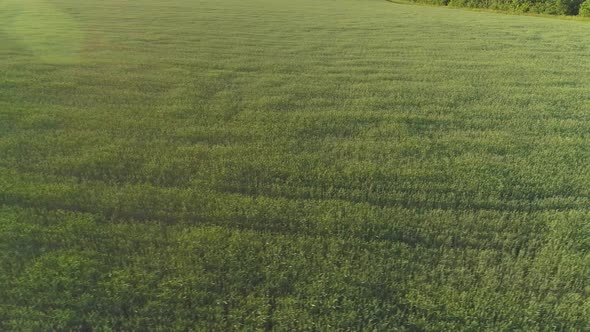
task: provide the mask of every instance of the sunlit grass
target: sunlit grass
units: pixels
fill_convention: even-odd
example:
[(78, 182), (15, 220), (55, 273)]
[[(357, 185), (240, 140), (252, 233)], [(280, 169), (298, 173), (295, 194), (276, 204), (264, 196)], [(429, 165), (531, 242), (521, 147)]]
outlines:
[(75, 63), (79, 60), (80, 52), (84, 42), (84, 35), (75, 19), (48, 1), (44, 0), (28, 0), (22, 1), (4, 0), (1, 6), (3, 20), (2, 27), (5, 41), (11, 44), (20, 45), (23, 52), (29, 53), (42, 63), (63, 63), (67, 64)]

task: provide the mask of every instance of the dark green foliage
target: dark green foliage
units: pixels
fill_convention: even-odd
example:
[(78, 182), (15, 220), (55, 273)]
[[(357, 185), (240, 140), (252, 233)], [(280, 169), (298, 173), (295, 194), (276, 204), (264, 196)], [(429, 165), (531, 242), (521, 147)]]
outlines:
[(583, 0), (448, 0), (410, 0), (416, 2), (450, 6), (457, 7), (482, 8), (514, 12), (525, 13), (527, 12), (556, 15), (578, 15)]
[(437, 5), (441, 5), (445, 6), (448, 5), (450, 0), (422, 0), (418, 1), (412, 0), (410, 1), (417, 2), (431, 4)]
[(578, 15), (579, 13), (580, 7), (584, 0), (558, 0), (557, 2), (557, 6), (560, 10), (562, 12), (566, 15)]
[(590, 145), (588, 27), (587, 23), (394, 4), (386, 1), (162, 0), (28, 0), (0, 2), (0, 331), (589, 331), (590, 327)]

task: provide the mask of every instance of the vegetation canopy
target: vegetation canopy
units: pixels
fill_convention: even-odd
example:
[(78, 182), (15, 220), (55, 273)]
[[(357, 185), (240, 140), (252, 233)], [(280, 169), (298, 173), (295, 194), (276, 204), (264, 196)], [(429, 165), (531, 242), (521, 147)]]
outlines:
[(531, 13), (555, 15), (572, 15), (589, 16), (587, 12), (584, 8), (590, 7), (590, 1), (580, 0), (407, 0), (413, 2), (439, 5), (457, 7), (482, 8), (512, 12), (523, 13)]

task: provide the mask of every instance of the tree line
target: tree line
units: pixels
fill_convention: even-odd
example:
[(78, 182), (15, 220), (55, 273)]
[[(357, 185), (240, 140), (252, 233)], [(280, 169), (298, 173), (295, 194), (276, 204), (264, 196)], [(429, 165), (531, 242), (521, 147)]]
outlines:
[(447, 6), (457, 7), (484, 8), (513, 12), (524, 13), (534, 13), (556, 15), (576, 15), (590, 17), (590, 0), (411, 0), (412, 2), (433, 4)]

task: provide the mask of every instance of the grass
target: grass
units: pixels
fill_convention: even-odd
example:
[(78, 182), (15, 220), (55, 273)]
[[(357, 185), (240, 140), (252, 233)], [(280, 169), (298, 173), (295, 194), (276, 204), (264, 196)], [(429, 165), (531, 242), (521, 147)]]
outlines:
[(226, 0), (144, 0), (138, 1), (2, 0), (0, 12), (0, 330), (118, 330), (419, 331), (589, 330), (590, 326), (590, 100), (589, 28), (588, 23), (397, 4), (379, 0)]

